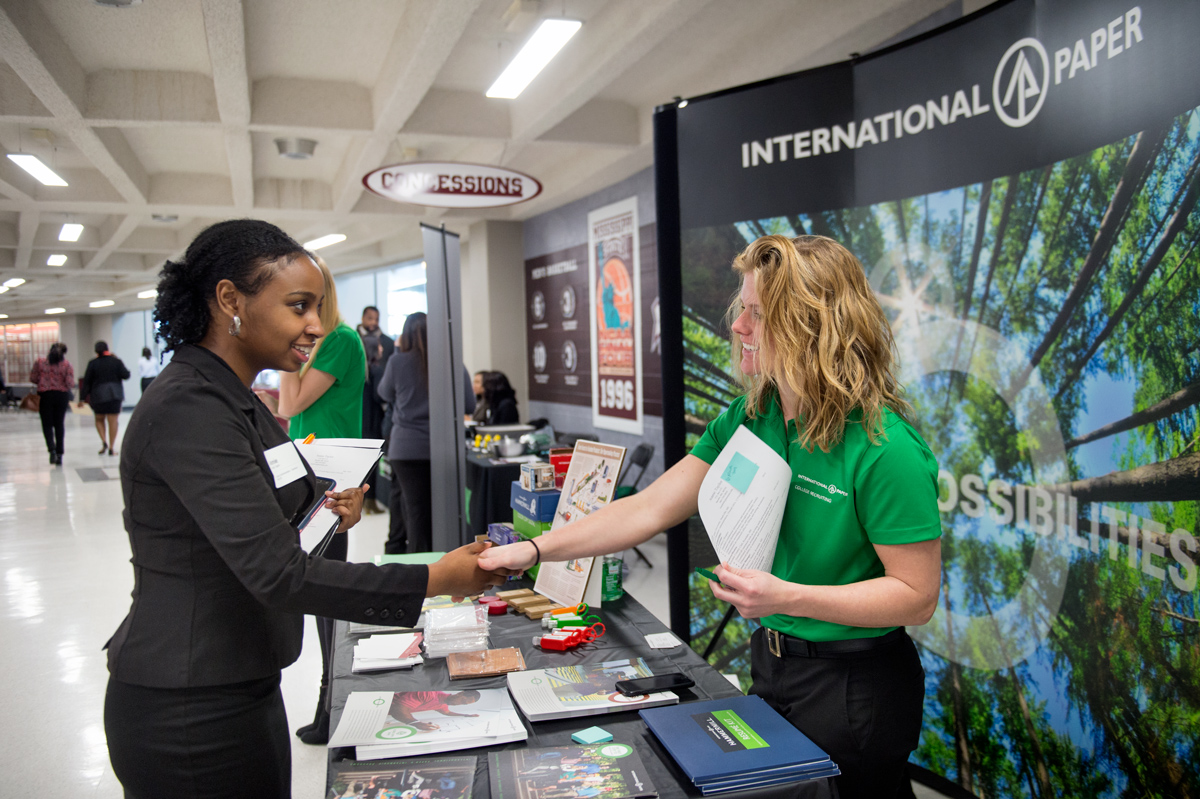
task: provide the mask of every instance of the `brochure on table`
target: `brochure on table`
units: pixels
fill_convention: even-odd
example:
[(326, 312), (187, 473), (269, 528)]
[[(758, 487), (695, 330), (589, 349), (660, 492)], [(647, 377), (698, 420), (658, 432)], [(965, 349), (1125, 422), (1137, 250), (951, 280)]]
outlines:
[(670, 691), (630, 697), (624, 696), (615, 691), (615, 681), (654, 676), (642, 658), (609, 661), (598, 663), (510, 673), (507, 678), (509, 690), (523, 713), (532, 722), (629, 710), (678, 703), (679, 697)]
[(454, 756), (450, 757), (367, 761), (341, 761), (333, 764), (334, 772), (328, 797), (332, 799), (360, 799), (365, 795), (373, 798), (416, 797), (423, 799), (471, 799), (477, 760), (475, 756)]
[(740, 425), (709, 469), (702, 483), (698, 499), (699, 513), (720, 561), (738, 568), (770, 571), (773, 563), (778, 536), (792, 478), (792, 469), (783, 458), (744, 426)]
[(540, 797), (581, 797), (602, 796), (608, 799), (636, 799), (658, 796), (645, 767), (633, 747), (625, 743), (613, 742), (594, 746), (578, 747), (524, 748), (492, 753), (488, 756), (490, 792), (493, 799), (536, 799)]
[[(462, 704), (448, 704), (444, 701), (465, 691), (383, 692), (351, 692), (337, 727), (328, 743), (328, 747), (356, 746), (357, 760), (370, 760), (464, 749), (527, 739), (527, 734), (506, 689), (480, 689), (478, 699)], [(423, 706), (434, 709), (411, 709)]]
[[(334, 480), (333, 492), (362, 486), (381, 455), (385, 439), (358, 439), (330, 438), (316, 440), (308, 444), (297, 442), (296, 448), (317, 476)], [(321, 507), (301, 531), (301, 546), (308, 552), (312, 552), (341, 519), (327, 507)]]
[[(578, 441), (575, 446), (548, 536), (557, 529), (589, 515), (610, 502), (615, 494), (617, 481), (626, 450), (622, 447), (589, 441)], [(602, 576), (599, 569), (592, 569), (594, 558), (589, 557), (553, 563), (542, 563), (534, 588), (536, 592), (564, 605), (573, 605), (583, 601), (594, 607), (601, 606)]]

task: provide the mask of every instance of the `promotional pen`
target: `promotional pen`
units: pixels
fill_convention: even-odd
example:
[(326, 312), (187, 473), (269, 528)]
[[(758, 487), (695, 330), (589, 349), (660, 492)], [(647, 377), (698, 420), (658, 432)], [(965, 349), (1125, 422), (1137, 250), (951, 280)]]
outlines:
[(711, 571), (706, 569), (697, 567), (694, 572), (696, 572), (712, 581), (716, 582), (724, 588), (725, 586), (721, 583), (720, 578)]

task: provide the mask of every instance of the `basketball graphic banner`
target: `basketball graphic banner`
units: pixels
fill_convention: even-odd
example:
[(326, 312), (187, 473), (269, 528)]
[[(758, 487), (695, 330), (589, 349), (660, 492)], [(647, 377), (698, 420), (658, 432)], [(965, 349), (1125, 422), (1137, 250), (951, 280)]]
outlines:
[(591, 316), (591, 364), (593, 423), (595, 427), (639, 435), (643, 432), (642, 411), (642, 379), (639, 311), (640, 303), (640, 272), (637, 204), (635, 196), (593, 211), (588, 216), (589, 246), (589, 301)]

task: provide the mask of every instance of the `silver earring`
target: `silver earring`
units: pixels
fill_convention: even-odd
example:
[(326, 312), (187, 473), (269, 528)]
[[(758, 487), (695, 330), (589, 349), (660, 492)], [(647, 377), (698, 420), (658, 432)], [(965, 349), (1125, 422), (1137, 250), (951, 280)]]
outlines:
[(236, 337), (239, 336), (242, 324), (240, 317), (235, 314), (230, 325), (228, 330), (229, 334)]

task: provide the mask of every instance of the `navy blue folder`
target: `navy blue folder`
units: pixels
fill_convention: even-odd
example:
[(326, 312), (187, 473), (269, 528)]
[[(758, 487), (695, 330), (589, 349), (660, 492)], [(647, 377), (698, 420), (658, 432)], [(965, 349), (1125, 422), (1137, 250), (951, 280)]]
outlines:
[(825, 752), (757, 696), (739, 696), (703, 702), (694, 702), (639, 711), (639, 715), (697, 787), (709, 785), (719, 790), (725, 785), (738, 784), (740, 788), (753, 786), (756, 777), (774, 782), (787, 778), (798, 780), (837, 773), (836, 766)]

